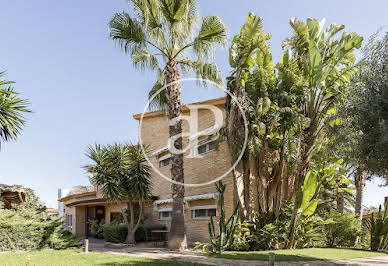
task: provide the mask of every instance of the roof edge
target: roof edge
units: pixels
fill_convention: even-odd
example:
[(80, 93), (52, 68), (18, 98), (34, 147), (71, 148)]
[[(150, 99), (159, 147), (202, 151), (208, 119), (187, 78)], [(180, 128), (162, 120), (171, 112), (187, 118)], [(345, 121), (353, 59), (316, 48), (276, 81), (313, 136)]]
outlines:
[[(182, 111), (186, 112), (190, 109), (186, 106), (189, 105), (207, 104), (214, 105), (218, 105), (225, 104), (226, 100), (226, 97), (222, 97), (218, 98), (215, 98), (197, 102), (189, 103), (182, 106)], [(165, 111), (163, 110), (156, 110), (158, 111), (153, 111), (144, 113), (143, 118), (150, 117), (161, 116), (165, 114)], [(139, 114), (134, 114), (133, 117), (136, 120), (140, 120), (142, 116), (143, 113), (137, 113)]]
[(84, 197), (89, 196), (97, 195), (96, 191), (90, 191), (92, 192), (87, 192), (72, 194), (59, 199), (57, 200), (60, 202), (64, 202), (71, 199), (76, 198)]

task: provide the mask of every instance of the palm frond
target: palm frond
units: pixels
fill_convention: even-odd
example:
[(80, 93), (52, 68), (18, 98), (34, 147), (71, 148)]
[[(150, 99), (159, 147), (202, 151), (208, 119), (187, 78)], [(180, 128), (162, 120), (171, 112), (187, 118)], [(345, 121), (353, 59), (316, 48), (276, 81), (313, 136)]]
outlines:
[[(31, 112), (28, 108), (29, 102), (26, 100), (18, 97), (18, 94), (14, 91), (12, 87), (8, 87), (3, 90), (0, 85), (0, 141), (6, 141), (15, 140), (19, 135), (21, 130), (25, 124), (25, 119), (23, 114), (26, 113)], [(2, 84), (8, 84), (11, 82), (2, 81)]]
[(154, 85), (149, 92), (148, 97), (150, 101), (149, 108), (151, 110), (164, 110), (166, 107), (167, 103), (166, 90), (161, 90), (165, 85), (165, 78), (164, 71), (160, 69), (159, 68), (158, 74), (158, 78)]
[(158, 61), (156, 55), (151, 53), (145, 49), (136, 47), (138, 48), (136, 48), (132, 49), (131, 53), (131, 57), (133, 65), (137, 68), (140, 68), (141, 70), (145, 70), (146, 68), (154, 70), (159, 68), (159, 66)]
[(223, 85), (222, 76), (221, 78), (220, 72), (216, 65), (208, 62), (200, 61), (193, 61), (187, 58), (178, 61), (181, 67), (183, 74), (187, 75), (193, 73), (195, 74), (198, 79), (201, 79), (205, 81), (198, 81), (200, 82), (202, 86), (207, 87), (208, 83), (204, 80), (208, 80), (213, 82), (219, 85)]
[(130, 17), (128, 13), (123, 12), (121, 13), (116, 13), (110, 21), (109, 24), (110, 34), (110, 38), (118, 43), (123, 50), (127, 53), (131, 51), (134, 48), (145, 47), (147, 39), (142, 26), (140, 23)]
[(213, 52), (216, 45), (225, 46), (227, 39), (227, 29), (225, 25), (219, 17), (214, 15), (210, 16), (207, 16), (203, 18), (201, 27), (197, 36), (194, 41), (193, 47), (197, 57), (201, 58), (205, 58), (210, 56)]

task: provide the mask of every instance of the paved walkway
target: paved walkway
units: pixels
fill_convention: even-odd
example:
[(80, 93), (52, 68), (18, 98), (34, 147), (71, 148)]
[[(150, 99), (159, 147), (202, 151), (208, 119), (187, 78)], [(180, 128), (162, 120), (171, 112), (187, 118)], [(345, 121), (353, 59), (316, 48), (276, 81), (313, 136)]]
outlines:
[[(265, 261), (239, 260), (234, 260), (201, 256), (199, 252), (190, 251), (182, 252), (177, 252), (171, 251), (165, 248), (159, 248), (139, 247), (139, 246), (120, 249), (105, 248), (103, 243), (95, 243), (91, 242), (89, 245), (90, 250), (105, 252), (113, 254), (139, 257), (155, 259), (173, 259), (181, 261), (200, 263), (210, 265), (220, 265), (230, 266), (234, 265), (239, 266), (247, 265), (252, 266), (265, 266), (269, 263)], [(388, 265), (388, 256), (383, 256), (379, 257), (363, 258), (343, 261), (333, 261), (289, 262), (276, 262), (275, 265), (297, 265), (312, 266), (344, 265)]]

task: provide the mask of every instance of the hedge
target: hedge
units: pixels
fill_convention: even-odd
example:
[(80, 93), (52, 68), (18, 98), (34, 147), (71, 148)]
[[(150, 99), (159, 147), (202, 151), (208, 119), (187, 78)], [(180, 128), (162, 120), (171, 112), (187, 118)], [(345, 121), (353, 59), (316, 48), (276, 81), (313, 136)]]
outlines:
[(20, 209), (13, 209), (9, 210), (5, 209), (0, 209), (0, 251), (23, 250), (32, 250), (44, 248), (63, 249), (71, 246), (75, 246), (79, 243), (80, 238), (74, 236), (69, 232), (64, 229), (63, 220), (44, 220), (42, 214), (32, 210)]
[[(103, 234), (105, 241), (115, 243), (124, 243), (126, 239), (128, 230), (126, 224), (120, 224), (116, 225), (112, 224), (109, 224), (104, 226), (104, 230)], [(162, 230), (166, 229), (166, 225), (150, 224), (140, 224), (135, 234), (135, 241), (138, 242), (146, 241), (147, 232), (149, 235), (151, 230)]]

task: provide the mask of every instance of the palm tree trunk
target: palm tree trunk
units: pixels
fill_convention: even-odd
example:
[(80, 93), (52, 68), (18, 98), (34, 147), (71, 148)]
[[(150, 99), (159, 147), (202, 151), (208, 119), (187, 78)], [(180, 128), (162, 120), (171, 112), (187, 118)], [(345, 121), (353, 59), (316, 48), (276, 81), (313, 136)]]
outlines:
[(337, 197), (337, 211), (342, 214), (344, 213), (344, 199), (343, 192), (338, 192)]
[(371, 250), (373, 251), (377, 251), (379, 249), (381, 241), (381, 236), (372, 236), (371, 238), (370, 247), (371, 245)]
[[(176, 59), (170, 59), (166, 66), (166, 81), (168, 86), (166, 91), (167, 103), (167, 114), (169, 121), (169, 133), (170, 139), (177, 139), (173, 144), (176, 150), (182, 150), (182, 122), (176, 118), (180, 117), (182, 111), (181, 100), (181, 88), (179, 82), (180, 76)], [(184, 199), (185, 189), (183, 185), (176, 184), (172, 184), (172, 197), (173, 201), (172, 206), (172, 217), (168, 245), (170, 249), (179, 250), (187, 249), (187, 243), (184, 216)], [(184, 183), (184, 177), (183, 154), (181, 153), (177, 154), (171, 153), (171, 159), (172, 163), (171, 170), (171, 174), (172, 180), (179, 182)]]
[[(362, 171), (359, 169), (357, 169), (355, 175), (356, 196), (355, 205), (355, 214), (358, 219), (362, 222), (362, 214), (363, 216), (362, 210), (363, 194), (365, 185), (366, 177), (366, 172)], [(357, 246), (359, 241), (359, 237), (357, 237), (354, 245)], [(373, 248), (372, 246), (375, 243), (372, 243), (376, 240), (371, 239), (371, 247), (373, 251), (374, 246)]]
[(355, 177), (356, 194), (355, 211), (356, 217), (358, 217), (361, 221), (362, 219), (362, 210), (363, 196), (366, 178), (366, 172), (362, 171), (359, 169), (356, 170)]
[[(344, 192), (338, 191), (337, 194), (337, 211), (342, 214), (344, 213)], [(346, 186), (345, 184), (341, 184), (343, 185), (340, 185), (339, 189), (347, 187)]]

